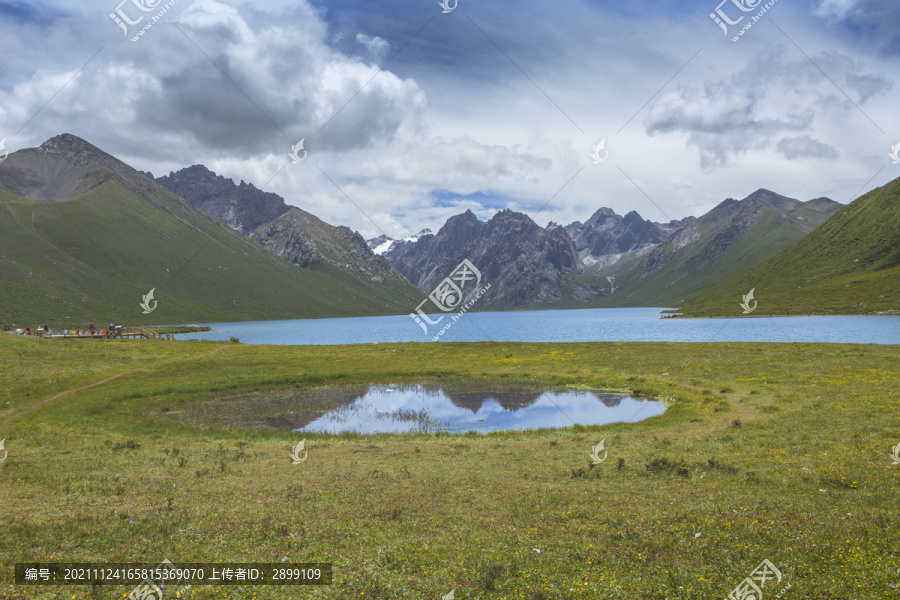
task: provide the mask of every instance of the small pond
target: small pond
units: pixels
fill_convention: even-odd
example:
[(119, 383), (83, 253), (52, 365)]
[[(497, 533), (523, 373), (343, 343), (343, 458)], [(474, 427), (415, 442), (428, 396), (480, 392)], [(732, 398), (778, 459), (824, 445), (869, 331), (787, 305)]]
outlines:
[(247, 392), (224, 396), (215, 395), (163, 411), (157, 418), (196, 426), (247, 429), (259, 429), (332, 434), (432, 433), (445, 432), (454, 433), (503, 431), (634, 422), (663, 414), (667, 408), (664, 402), (633, 398), (623, 393), (604, 393), (543, 386), (467, 380), (451, 380), (443, 382), (408, 385), (343, 385), (298, 389)]
[(580, 391), (560, 391), (520, 388), (509, 388), (499, 391), (454, 391), (446, 387), (418, 385), (406, 386), (382, 386), (374, 385), (352, 400), (292, 428), (294, 431), (314, 433), (428, 433), (443, 432), (462, 433), (472, 431), (480, 433), (509, 430), (567, 427), (574, 425), (600, 425), (618, 422), (634, 422), (663, 414), (666, 409), (665, 402), (631, 398), (627, 394)]

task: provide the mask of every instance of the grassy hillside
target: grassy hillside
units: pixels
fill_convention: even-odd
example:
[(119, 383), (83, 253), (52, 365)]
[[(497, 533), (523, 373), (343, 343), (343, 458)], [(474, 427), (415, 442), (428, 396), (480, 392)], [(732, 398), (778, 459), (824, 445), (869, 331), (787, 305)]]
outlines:
[[(0, 323), (48, 324), (52, 327), (85, 326), (89, 321), (137, 324), (395, 314), (409, 311), (422, 296), (414, 287), (376, 284), (324, 264), (302, 269), (280, 259), (146, 179), (138, 190), (99, 165), (89, 173), (93, 188), (71, 199), (38, 203), (0, 187)], [(144, 316), (139, 302), (154, 287), (157, 310)]]
[[(773, 211), (767, 211), (747, 234), (736, 239), (733, 244), (714, 266), (709, 264), (699, 269), (691, 268), (695, 264), (699, 264), (708, 249), (701, 245), (685, 248), (683, 252), (677, 252), (671, 262), (643, 279), (636, 279), (627, 284), (606, 299), (604, 306), (667, 306), (674, 302), (682, 301), (697, 292), (711, 286), (732, 274), (739, 272), (747, 265), (756, 264), (800, 239), (805, 234), (784, 221), (781, 216)], [(629, 278), (629, 273), (618, 275), (619, 280)]]
[(689, 299), (680, 310), (689, 316), (728, 315), (738, 316), (742, 312), (738, 304), (744, 294), (755, 288), (754, 295), (759, 304), (755, 314), (863, 314), (877, 312), (900, 315), (900, 178), (883, 187), (869, 192), (832, 216), (827, 222), (781, 253)]
[[(824, 198), (801, 202), (764, 190), (760, 190), (741, 201), (728, 200), (680, 230), (649, 253), (630, 252), (623, 255), (615, 264), (604, 266), (600, 264), (585, 268), (584, 273), (566, 277), (561, 301), (541, 308), (598, 308), (644, 306), (680, 306), (690, 297), (774, 255), (798, 241), (827, 220), (842, 205)], [(593, 295), (587, 290), (602, 290), (605, 296), (584, 299)], [(616, 292), (609, 294), (611, 286), (607, 278), (615, 277)]]
[[(630, 268), (626, 265), (615, 265), (598, 270), (599, 276), (615, 275), (620, 286), (615, 293), (602, 299), (597, 305), (604, 307), (629, 306), (678, 306), (691, 296), (735, 274), (776, 254), (808, 234), (810, 230), (824, 222), (831, 213), (839, 207), (838, 203), (820, 200), (798, 203), (796, 207), (787, 210), (785, 205), (771, 206), (762, 203), (752, 217), (741, 214), (743, 202), (719, 211), (715, 209), (688, 226), (697, 228), (694, 234), (696, 241), (679, 247), (677, 235), (663, 243), (658, 250), (662, 255), (659, 266), (645, 273), (645, 265), (640, 263)], [(731, 219), (748, 221), (746, 229)]]
[[(891, 465), (890, 449), (900, 441), (900, 360), (895, 348), (875, 345), (598, 343), (594, 344), (391, 344), (326, 347), (245, 346), (210, 342), (89, 341), (63, 342), (0, 336), (0, 435), (9, 454), (0, 469), (0, 599), (122, 599), (134, 586), (13, 587), (11, 565), (25, 561), (251, 562), (333, 561), (333, 585), (307, 588), (244, 586), (193, 587), (187, 599), (278, 600), (290, 598), (437, 599), (454, 590), (458, 600), (642, 600), (723, 598), (766, 558), (784, 575), (779, 587), (766, 586), (766, 600), (788, 588), (783, 598), (896, 598), (900, 518), (896, 509), (900, 467)], [(498, 385), (521, 382), (621, 391), (668, 401), (666, 414), (637, 423), (483, 435), (321, 435), (198, 424), (188, 417), (201, 411), (231, 412), (249, 389), (285, 394), (324, 385), (441, 382), (449, 378)], [(604, 439), (609, 459), (591, 470), (588, 452)], [(306, 462), (292, 466), (288, 449), (306, 437)]]

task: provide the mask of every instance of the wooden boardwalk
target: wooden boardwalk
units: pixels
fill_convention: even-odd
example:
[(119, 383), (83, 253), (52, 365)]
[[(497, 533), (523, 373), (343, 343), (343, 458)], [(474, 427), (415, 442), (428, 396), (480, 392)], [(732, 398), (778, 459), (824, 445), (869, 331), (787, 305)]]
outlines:
[(93, 333), (83, 330), (74, 330), (80, 333), (71, 333), (72, 329), (62, 331), (70, 331), (70, 333), (54, 333), (46, 334), (40, 337), (55, 339), (121, 339), (128, 338), (135, 339), (174, 340), (174, 334), (160, 334), (147, 327), (124, 327), (120, 330), (116, 330), (111, 332), (107, 330), (98, 330)]

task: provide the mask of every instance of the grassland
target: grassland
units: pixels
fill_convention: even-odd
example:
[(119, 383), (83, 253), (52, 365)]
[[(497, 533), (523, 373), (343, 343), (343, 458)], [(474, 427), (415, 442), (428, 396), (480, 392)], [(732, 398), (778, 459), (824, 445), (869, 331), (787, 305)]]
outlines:
[[(122, 598), (131, 589), (45, 588), (10, 585), (13, 563), (25, 561), (247, 562), (333, 561), (334, 584), (319, 588), (241, 587), (192, 588), (189, 598), (440, 598), (455, 588), (456, 599), (722, 599), (766, 557), (784, 573), (783, 598), (867, 599), (900, 597), (900, 516), (897, 509), (900, 471), (888, 454), (900, 440), (900, 358), (895, 347), (866, 345), (593, 343), (589, 344), (389, 344), (330, 347), (246, 346), (216, 342), (86, 341), (59, 342), (0, 335), (0, 433), (10, 454), (0, 467), (0, 599)], [(214, 400), (224, 406), (249, 390), (302, 390), (320, 385), (457, 381), (468, 378), (499, 384), (510, 382), (624, 391), (669, 402), (665, 415), (634, 424), (493, 434), (406, 436), (305, 435), (309, 456), (301, 465), (292, 465), (287, 452), (301, 438), (291, 432), (191, 426), (177, 418), (180, 412)], [(609, 459), (590, 470), (589, 449), (605, 438)]]

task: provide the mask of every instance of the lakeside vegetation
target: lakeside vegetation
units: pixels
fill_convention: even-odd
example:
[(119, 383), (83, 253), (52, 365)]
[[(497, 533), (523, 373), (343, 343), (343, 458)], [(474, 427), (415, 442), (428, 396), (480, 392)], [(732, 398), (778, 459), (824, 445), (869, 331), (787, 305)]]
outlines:
[(151, 327), (152, 330), (159, 334), (184, 334), (202, 332), (212, 331), (213, 329), (207, 326), (193, 326), (185, 326)]
[[(766, 557), (781, 570), (794, 598), (897, 598), (900, 526), (896, 502), (900, 473), (888, 454), (900, 440), (900, 358), (895, 347), (851, 344), (464, 343), (333, 346), (247, 346), (223, 342), (77, 341), (64, 344), (0, 335), (0, 435), (9, 454), (0, 465), (0, 599), (121, 598), (131, 590), (11, 586), (12, 564), (25, 561), (247, 562), (334, 562), (333, 585), (311, 588), (229, 586), (191, 589), (188, 598), (440, 598), (455, 588), (455, 599), (722, 599)], [(178, 416), (206, 405), (224, 407), (249, 390), (300, 391), (319, 386), (459, 381), (469, 378), (494, 383), (538, 384), (630, 393), (669, 402), (666, 414), (639, 423), (484, 435), (338, 436), (189, 425)], [(591, 470), (588, 452), (604, 438), (609, 459)], [(290, 447), (305, 437), (309, 456), (301, 465), (291, 465)]]

